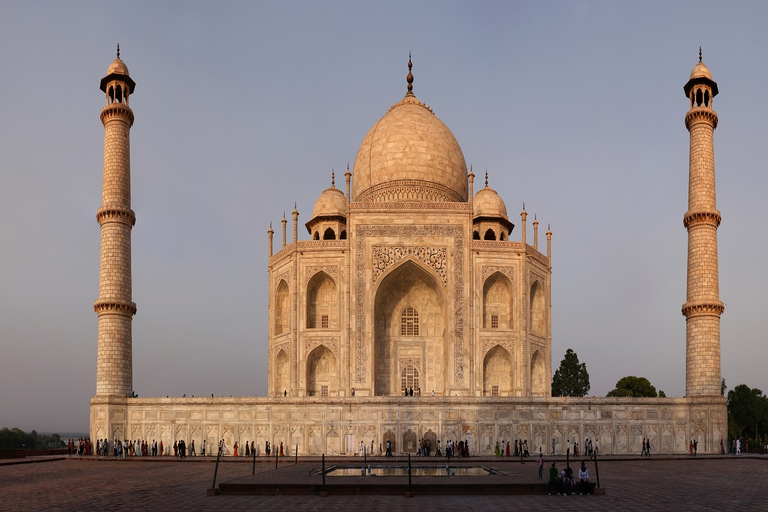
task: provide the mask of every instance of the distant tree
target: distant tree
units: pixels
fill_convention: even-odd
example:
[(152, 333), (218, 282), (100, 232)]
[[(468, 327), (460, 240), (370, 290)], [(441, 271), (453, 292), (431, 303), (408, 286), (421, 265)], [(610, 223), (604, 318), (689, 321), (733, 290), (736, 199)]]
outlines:
[(664, 391), (663, 390), (659, 390), (658, 396), (664, 398), (666, 397), (666, 395)]
[(761, 431), (766, 432), (768, 420), (768, 399), (759, 388), (750, 388), (744, 384), (740, 384), (728, 392), (727, 403), (729, 422), (729, 430), (732, 437), (758, 437)]
[(67, 446), (58, 434), (46, 435), (40, 435), (33, 429), (29, 434), (18, 428), (8, 429), (7, 427), (0, 430), (0, 450), (5, 450), (24, 449), (28, 450), (45, 449), (63, 448)]
[(656, 389), (647, 378), (631, 376), (627, 376), (620, 379), (617, 383), (615, 388), (607, 394), (607, 397), (658, 397)]
[(573, 397), (582, 397), (588, 394), (590, 388), (589, 375), (587, 371), (585, 363), (580, 363), (577, 355), (573, 350), (569, 348), (554, 375), (552, 381), (552, 396)]

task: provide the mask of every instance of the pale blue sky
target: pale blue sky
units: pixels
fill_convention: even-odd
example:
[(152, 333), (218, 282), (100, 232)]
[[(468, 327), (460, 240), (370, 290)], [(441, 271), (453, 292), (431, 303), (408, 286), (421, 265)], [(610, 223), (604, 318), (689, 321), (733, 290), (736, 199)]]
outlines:
[(134, 386), (139, 395), (266, 395), (267, 235), (272, 220), (279, 245), (281, 215), (297, 202), (303, 226), (317, 197), (329, 184), (332, 167), (342, 174), (370, 126), (404, 95), (408, 51), (413, 51), (414, 91), (452, 130), (478, 177), (488, 168), (491, 186), (501, 194), (520, 238), (518, 213), (524, 200), (529, 213), (553, 228), (553, 369), (570, 346), (588, 366), (594, 395), (605, 395), (622, 375), (644, 375), (671, 397), (685, 394), (685, 322), (679, 310), (685, 298), (687, 236), (681, 220), (687, 208), (688, 134), (682, 122), (688, 107), (682, 88), (697, 61), (699, 44), (721, 92), (713, 104), (721, 119), (715, 135), (718, 188), (721, 298), (728, 305), (722, 319), (722, 372), (730, 388), (740, 383), (767, 390), (765, 333), (761, 325), (768, 275), (762, 260), (768, 249), (764, 226), (768, 218), (766, 163), (768, 52), (768, 4), (761, 2), (17, 2), (0, 2), (0, 242), (0, 426), (63, 431), (88, 429), (88, 401), (95, 391), (97, 318), (91, 307), (97, 296), (100, 232), (94, 216), (101, 199), (103, 129), (98, 117), (105, 100), (98, 86), (114, 56), (116, 42), (137, 86), (130, 102), (137, 118), (131, 133), (133, 204), (138, 219), (133, 231), (134, 359)]

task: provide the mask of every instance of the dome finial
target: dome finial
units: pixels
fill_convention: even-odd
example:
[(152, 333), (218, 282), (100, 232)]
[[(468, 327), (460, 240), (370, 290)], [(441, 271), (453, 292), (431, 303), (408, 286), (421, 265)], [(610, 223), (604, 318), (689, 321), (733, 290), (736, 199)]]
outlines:
[(119, 60), (120, 57), (120, 50), (119, 43), (117, 43), (117, 48), (116, 55)]
[(332, 169), (332, 186), (335, 186), (335, 170)]
[(409, 50), (409, 57), (408, 66), (409, 72), (407, 76), (407, 81), (408, 85), (407, 86), (408, 94), (414, 94), (412, 93), (413, 87), (413, 82), (414, 78), (412, 72), (412, 66), (411, 53)]
[(485, 185), (487, 188), (488, 184), (488, 172), (486, 169), (485, 174)]
[(699, 62), (702, 62), (702, 48), (700, 45), (699, 52)]

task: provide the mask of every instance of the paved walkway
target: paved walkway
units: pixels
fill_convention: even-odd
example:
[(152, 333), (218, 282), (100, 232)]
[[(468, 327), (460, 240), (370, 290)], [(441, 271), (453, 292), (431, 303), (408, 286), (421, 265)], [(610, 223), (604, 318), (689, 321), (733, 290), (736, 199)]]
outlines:
[[(764, 481), (768, 481), (768, 458), (728, 458), (700, 457), (644, 460), (601, 460), (599, 464), (601, 485), (607, 489), (607, 496), (417, 496), (413, 498), (402, 496), (229, 496), (207, 497), (206, 490), (212, 483), (215, 459), (150, 459), (129, 460), (67, 459), (35, 464), (8, 465), (0, 463), (0, 510), (16, 511), (21, 510), (87, 511), (96, 510), (206, 510), (335, 511), (365, 507), (366, 512), (377, 510), (399, 510), (425, 512), (433, 510), (468, 511), (516, 509), (520, 507), (551, 508), (558, 510), (621, 511), (654, 510), (741, 511), (768, 510)], [(490, 458), (486, 464), (497, 467), (509, 475), (510, 479), (535, 480), (536, 461), (522, 463)], [(231, 481), (250, 475), (252, 466), (249, 460), (227, 458), (219, 467), (218, 482)], [(257, 463), (257, 472), (274, 472), (274, 461)], [(306, 467), (319, 466), (319, 461), (313, 460)], [(587, 464), (594, 477), (594, 466)]]

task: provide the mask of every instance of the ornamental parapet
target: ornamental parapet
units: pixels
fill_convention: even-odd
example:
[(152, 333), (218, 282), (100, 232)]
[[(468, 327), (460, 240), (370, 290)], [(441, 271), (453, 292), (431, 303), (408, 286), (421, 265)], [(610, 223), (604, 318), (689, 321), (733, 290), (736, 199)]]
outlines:
[(708, 108), (699, 108), (695, 107), (686, 114), (685, 123), (687, 129), (689, 130), (693, 124), (700, 122), (704, 122), (711, 125), (713, 129), (717, 127), (718, 121), (717, 114), (712, 110)]
[(460, 194), (451, 188), (441, 184), (422, 180), (402, 179), (395, 179), (369, 187), (355, 199), (361, 202), (394, 203), (402, 201), (409, 202), (466, 202)]
[(94, 310), (97, 314), (108, 313), (121, 314), (127, 316), (132, 316), (136, 314), (137, 308), (135, 302), (127, 302), (116, 300), (97, 300), (94, 304)]
[(104, 125), (109, 121), (116, 118), (122, 119), (126, 121), (130, 128), (134, 121), (134, 115), (131, 109), (126, 105), (122, 103), (114, 103), (103, 108), (99, 117)]
[(686, 318), (690, 318), (700, 316), (714, 316), (719, 317), (724, 311), (724, 303), (717, 301), (711, 302), (687, 302), (682, 307), (682, 313)]
[(718, 210), (713, 211), (695, 212), (687, 212), (684, 216), (683, 223), (686, 228), (694, 224), (708, 224), (717, 228), (720, 224), (721, 220), (721, 216)]
[(133, 209), (102, 207), (97, 210), (96, 219), (99, 224), (111, 222), (119, 222), (131, 226), (135, 225), (136, 218)]

